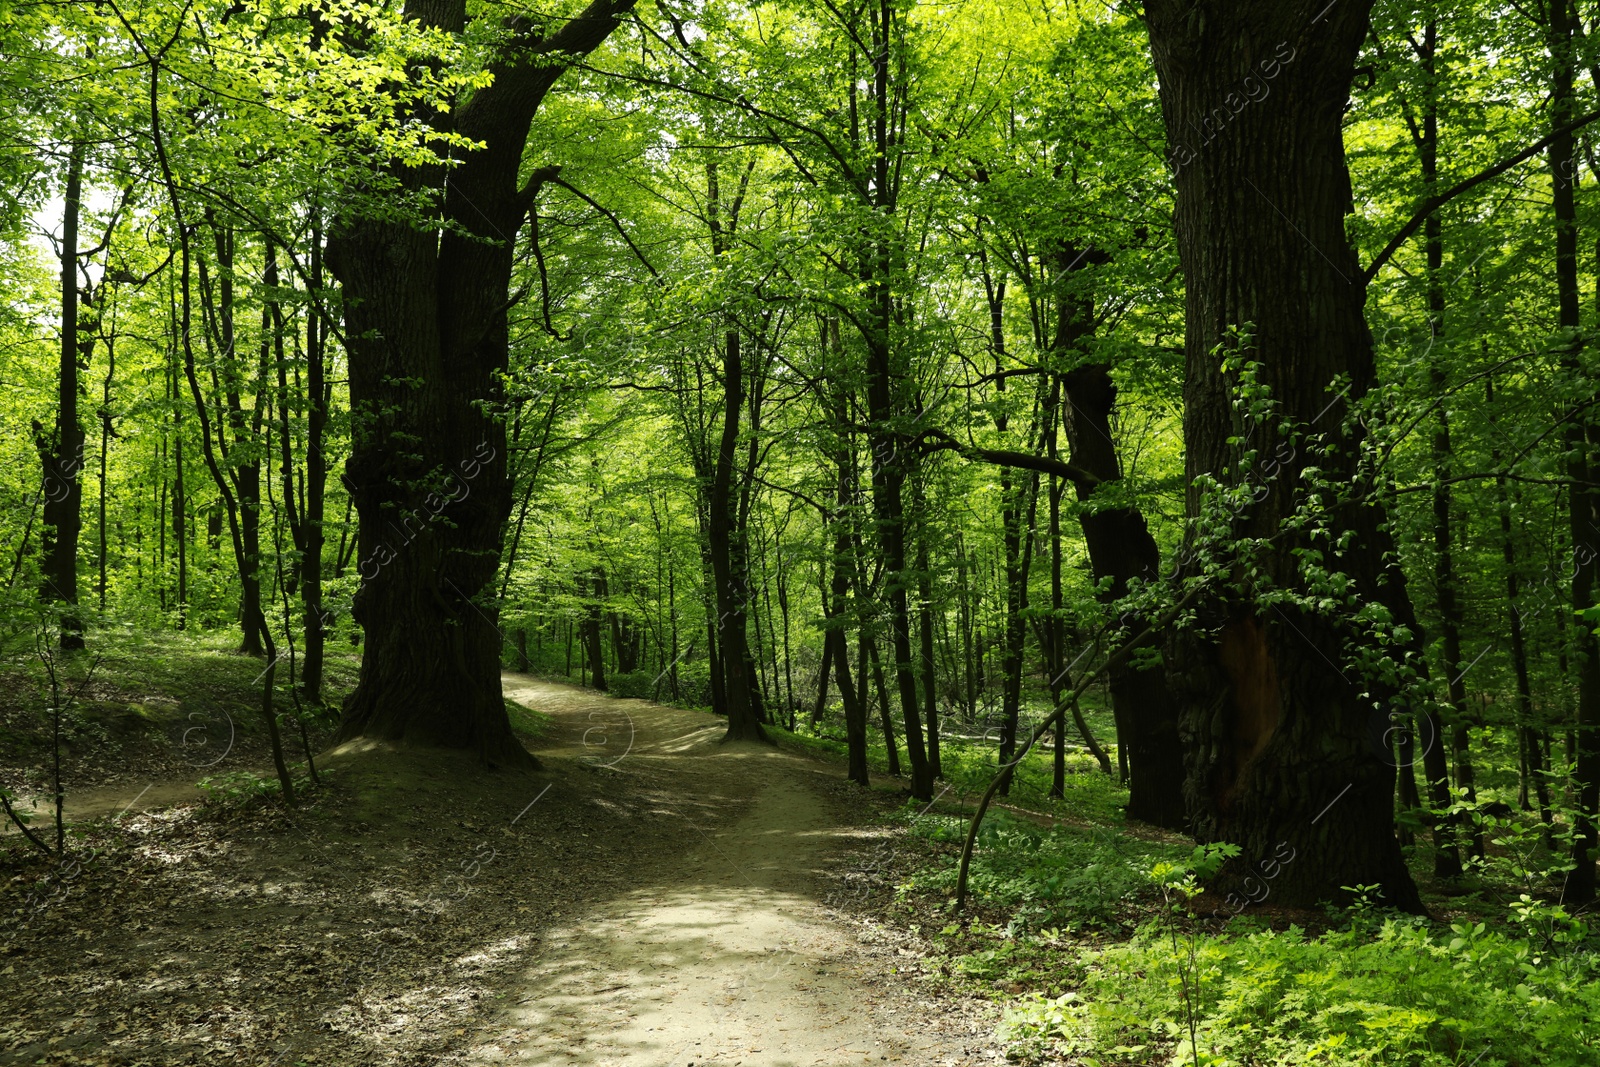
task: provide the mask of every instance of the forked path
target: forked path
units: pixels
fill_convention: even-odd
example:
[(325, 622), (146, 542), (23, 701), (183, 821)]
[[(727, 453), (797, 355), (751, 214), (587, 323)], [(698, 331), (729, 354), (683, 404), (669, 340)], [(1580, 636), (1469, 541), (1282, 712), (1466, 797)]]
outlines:
[(635, 1067), (799, 1067), (876, 1063), (943, 1065), (994, 1062), (986, 1025), (970, 1011), (947, 1011), (918, 997), (903, 975), (905, 956), (863, 944), (863, 928), (822, 905), (827, 889), (822, 870), (844, 850), (861, 845), (860, 834), (829, 793), (838, 789), (839, 770), (757, 744), (718, 746), (723, 724), (711, 717), (507, 675), (506, 695), (556, 718), (555, 738), (539, 756), (551, 763), (577, 758), (597, 774), (631, 777), (624, 791), (703, 828), (718, 805), (741, 811), (739, 817), (696, 835), (698, 842), (655, 870), (641, 870), (638, 888), (608, 901), (586, 905), (546, 931), (542, 945), (499, 1014), (473, 1042), (466, 1063)]

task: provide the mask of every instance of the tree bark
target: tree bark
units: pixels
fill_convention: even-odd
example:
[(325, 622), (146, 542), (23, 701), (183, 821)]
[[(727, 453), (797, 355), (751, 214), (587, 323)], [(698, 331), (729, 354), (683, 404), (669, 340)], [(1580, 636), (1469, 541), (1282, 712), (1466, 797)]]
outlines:
[(56, 426), (54, 434), (46, 439), (36, 422), (35, 426), (43, 468), (44, 498), (41, 521), (43, 599), (57, 605), (58, 643), (63, 652), (84, 648), (83, 625), (78, 609), (77, 557), (82, 521), (82, 470), (85, 439), (79, 415), (80, 333), (80, 291), (78, 285), (79, 233), (85, 151), (83, 143), (74, 141), (69, 151), (65, 185), (60, 270), (60, 340)]
[[(1596, 641), (1593, 624), (1580, 623), (1574, 629), (1574, 664), (1579, 675), (1575, 783), (1579, 812), (1572, 856), (1575, 866), (1564, 887), (1563, 903), (1586, 904), (1596, 897), (1596, 852), (1600, 845), (1600, 644)], [(1565, 337), (1561, 358), (1562, 370), (1574, 380), (1582, 379), (1582, 336), (1578, 278), (1576, 193), (1579, 171), (1574, 135), (1569, 131), (1556, 136), (1549, 147), (1555, 229), (1555, 257), (1559, 325)], [(1596, 484), (1596, 466), (1600, 451), (1600, 428), (1588, 415), (1571, 419), (1565, 437), (1568, 476), (1572, 482), (1569, 497), (1569, 533), (1575, 556), (1570, 580), (1572, 607), (1581, 610), (1592, 606), (1599, 573), (1595, 549), (1600, 547), (1600, 490)], [(1551, 123), (1559, 131), (1574, 119), (1577, 35), (1581, 27), (1567, 0), (1547, 4), (1549, 49), (1553, 63)]]
[(740, 416), (746, 399), (740, 334), (736, 327), (726, 330), (723, 345), (723, 423), (709, 499), (708, 533), (718, 615), (717, 634), (721, 653), (723, 685), (728, 725), (723, 740), (770, 741), (762, 727), (753, 695), (755, 685), (746, 629), (750, 599), (745, 559), (744, 530), (737, 528), (732, 486), (738, 447)]
[[(366, 635), (360, 681), (345, 704), (336, 742), (363, 736), (474, 751), (488, 765), (529, 765), (534, 762), (512, 733), (501, 695), (498, 614), (491, 587), (501, 556), (502, 530), (511, 508), (500, 381), (508, 365), (508, 296), (515, 242), (533, 193), (517, 183), (530, 125), (544, 97), (569, 65), (603, 43), (634, 0), (594, 0), (571, 20), (558, 23), (512, 15), (490, 65), (494, 83), (477, 89), (448, 114), (418, 113), (408, 117), (451, 128), (482, 147), (464, 153), (453, 165), (389, 166), (390, 177), (412, 192), (443, 189), (433, 226), (363, 208), (367, 190), (352, 190), (351, 205), (331, 229), (326, 263), (343, 285), (354, 439), (345, 477), (360, 516), (362, 583), (352, 611)], [(466, 28), (466, 0), (407, 0), (404, 15), (424, 28), (458, 35)]]
[(930, 563), (928, 519), (924, 495), (920, 480), (915, 486), (914, 505), (918, 517), (917, 556), (919, 655), (918, 672), (922, 693), (924, 718), (927, 734), (929, 774), (934, 778), (942, 777), (936, 688), (933, 621), (933, 590)]
[(602, 637), (603, 603), (608, 594), (606, 578), (602, 568), (596, 566), (591, 573), (591, 597), (587, 606), (584, 622), (584, 650), (590, 673), (590, 686), (601, 691), (608, 691), (604, 655), (604, 646)]
[(306, 453), (304, 462), (305, 494), (304, 534), (300, 575), (300, 588), (304, 617), (304, 656), (300, 682), (303, 695), (314, 704), (321, 705), (326, 642), (330, 621), (323, 607), (323, 560), (326, 487), (328, 461), (323, 448), (333, 386), (327, 379), (324, 356), (325, 332), (319, 309), (323, 296), (322, 237), (320, 224), (313, 224), (310, 263), (310, 280), (313, 300), (306, 321), (307, 399)]
[[(1043, 632), (1048, 676), (1047, 680), (1053, 706), (1059, 705), (1069, 683), (1066, 658), (1066, 620), (1062, 581), (1061, 504), (1065, 488), (1060, 479), (1052, 476), (1047, 486), (1049, 519), (1051, 613)], [(1046, 455), (1056, 459), (1057, 441), (1065, 396), (1061, 376), (1052, 375), (1046, 408)], [(1078, 702), (1073, 700), (1072, 717), (1080, 736), (1104, 773), (1114, 775), (1108, 756), (1093, 734), (1082, 714)], [(1051, 796), (1062, 799), (1065, 794), (1065, 723), (1054, 732), (1053, 766)]]
[(873, 681), (877, 696), (877, 702), (887, 753), (888, 773), (892, 776), (900, 776), (902, 768), (894, 725), (892, 706), (877, 641), (867, 629), (862, 630), (860, 655), (864, 664), (870, 663)]
[[(1129, 817), (1171, 829), (1184, 829), (1187, 823), (1183, 790), (1183, 754), (1178, 732), (1178, 707), (1162, 667), (1144, 668), (1123, 660), (1107, 674), (1120, 740), (1128, 755)], [(1156, 581), (1159, 577), (1159, 550), (1140, 510), (1128, 506), (1108, 507), (1090, 503), (1098, 489), (1096, 483), (1075, 483), (1081, 526), (1095, 582), (1110, 578), (1102, 598), (1109, 603), (1127, 595), (1131, 580)], [(1118, 481), (1122, 475), (1111, 429), (1117, 391), (1108, 364), (1097, 362), (1082, 364), (1063, 376), (1066, 404), (1064, 424), (1070, 463), (1091, 473), (1103, 484)], [(1145, 621), (1130, 617), (1123, 630), (1138, 633)], [(1078, 311), (1073, 322), (1093, 321)], [(1064, 323), (1063, 332), (1069, 337), (1075, 327)], [(1063, 315), (1068, 313), (1068, 300), (1062, 299)]]
[[(1372, 340), (1364, 320), (1365, 285), (1342, 219), (1352, 199), (1343, 151), (1341, 120), (1371, 8), (1370, 0), (1334, 5), (1263, 0), (1147, 0), (1144, 5), (1177, 187), (1175, 227), (1186, 289), (1185, 441), (1188, 515), (1200, 515), (1202, 475), (1234, 484), (1254, 455), (1283, 457), (1284, 424), (1322, 437), (1318, 456), (1289, 455), (1232, 523), (1239, 537), (1273, 539), (1253, 559), (1259, 582), (1275, 589), (1301, 589), (1299, 548), (1320, 552), (1323, 566), (1349, 574), (1363, 599), (1376, 599), (1387, 541), (1381, 509), (1369, 502), (1334, 502), (1328, 525), (1355, 535), (1344, 542), (1282, 526), (1302, 502), (1296, 490), (1303, 468), (1315, 464), (1336, 483), (1354, 477), (1357, 440), (1342, 418), (1373, 381)], [(1185, 794), (1198, 840), (1238, 843), (1243, 854), (1218, 872), (1216, 890), (1244, 889), (1256, 865), (1271, 861), (1281, 841), (1295, 849), (1295, 860), (1278, 868), (1270, 890), (1275, 903), (1306, 905), (1347, 896), (1344, 886), (1377, 885), (1388, 905), (1418, 912), (1423, 908), (1393, 833), (1394, 770), (1368, 740), (1374, 709), (1363, 696), (1367, 684), (1344, 667), (1350, 635), (1334, 616), (1293, 606), (1263, 606), (1255, 590), (1213, 590), (1198, 607), (1198, 624), (1168, 634), (1168, 661), (1185, 750)], [(1247, 327), (1249, 351), (1275, 407), (1242, 440), (1234, 391), (1215, 352)], [(1271, 92), (1247, 101), (1247, 78), (1258, 84), (1270, 77)], [(1212, 137), (1194, 149), (1183, 144), (1207, 129)]]
[[(234, 492), (220, 494), (229, 514), (230, 533), (237, 537), (236, 562), (240, 590), (239, 619), (241, 630), (240, 653), (253, 656), (263, 656), (264, 644), (260, 570), (260, 510), (262, 453), (258, 445), (267, 387), (265, 352), (257, 364), (253, 406), (247, 413), (243, 403), (245, 392), (236, 344), (234, 284), (235, 234), (229, 225), (218, 224), (208, 211), (218, 269), (214, 285), (204, 256), (198, 262), (206, 342), (211, 349), (214, 455), (221, 460), (212, 476), (226, 478)], [(193, 401), (198, 406), (205, 403), (197, 391)]]

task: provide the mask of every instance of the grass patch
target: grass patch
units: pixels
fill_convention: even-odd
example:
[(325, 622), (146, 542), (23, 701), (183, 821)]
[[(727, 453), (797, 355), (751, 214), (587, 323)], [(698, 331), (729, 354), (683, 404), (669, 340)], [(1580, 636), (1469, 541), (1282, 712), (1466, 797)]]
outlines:
[(504, 703), (512, 729), (525, 741), (535, 741), (546, 735), (553, 725), (553, 718), (546, 713), (530, 708), (510, 699), (505, 699)]
[[(1002, 812), (991, 812), (982, 826), (975, 846), (969, 884), (971, 892), (988, 908), (1007, 914), (1011, 932), (1085, 928), (1131, 929), (1140, 922), (1157, 896), (1145, 872), (1162, 860), (1176, 860), (1189, 850), (1179, 846), (1135, 837), (1109, 826), (1040, 826)], [(910, 832), (950, 845), (948, 852), (956, 853), (967, 831), (968, 817), (930, 814), (914, 820)], [(951, 861), (914, 874), (902, 889), (942, 899), (954, 896), (957, 869)]]

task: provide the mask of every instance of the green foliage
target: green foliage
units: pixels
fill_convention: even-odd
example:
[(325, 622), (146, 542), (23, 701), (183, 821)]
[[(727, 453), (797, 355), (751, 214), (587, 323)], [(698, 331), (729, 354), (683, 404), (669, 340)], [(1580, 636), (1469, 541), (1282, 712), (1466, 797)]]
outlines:
[(277, 778), (248, 771), (233, 771), (202, 778), (197, 784), (209, 805), (225, 813), (243, 810), (279, 793), (281, 785)]
[[(1219, 1067), (1278, 1064), (1379, 1065), (1386, 1067), (1511, 1067), (1518, 1064), (1581, 1067), (1600, 1057), (1600, 968), (1592, 954), (1570, 969), (1543, 962), (1531, 941), (1474, 928), (1445, 937), (1409, 920), (1388, 920), (1373, 933), (1353, 928), (1312, 937), (1300, 929), (1251, 931), (1237, 920), (1229, 933), (1202, 942), (1197, 955), (1206, 993), (1198, 1031), (1201, 1050)], [(1090, 952), (1082, 986), (1062, 996), (1032, 996), (1009, 1011), (1004, 1030), (1012, 1040), (1037, 1049), (1045, 1044), (1086, 1064), (1112, 1065), (1192, 1062), (1174, 1051), (1183, 998), (1181, 978), (1163, 936), (1150, 929), (1130, 942)]]
[(657, 675), (649, 671), (640, 670), (625, 674), (608, 675), (607, 680), (608, 692), (617, 697), (627, 699), (651, 699), (655, 696)]
[[(1144, 872), (1154, 864), (1171, 864), (1180, 854), (1179, 850), (1107, 828), (1063, 826), (1043, 827), (1003, 812), (991, 813), (980, 829), (970, 876), (971, 892), (987, 907), (996, 907), (1013, 916), (1011, 927), (1020, 930), (1085, 927), (1114, 928), (1137, 921), (1141, 902), (1148, 903), (1150, 886)], [(937, 841), (959, 843), (966, 831), (965, 819), (933, 814), (914, 819), (911, 832)], [(908, 887), (948, 896), (955, 888), (955, 871), (949, 866), (914, 876)]]

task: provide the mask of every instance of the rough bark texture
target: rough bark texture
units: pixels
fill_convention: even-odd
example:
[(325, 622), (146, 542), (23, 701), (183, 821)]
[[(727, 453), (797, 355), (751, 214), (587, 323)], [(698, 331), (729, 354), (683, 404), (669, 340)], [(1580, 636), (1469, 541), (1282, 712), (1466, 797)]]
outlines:
[[(453, 129), (481, 145), (452, 167), (397, 168), (392, 175), (410, 190), (444, 189), (436, 218), (412, 223), (357, 210), (340, 219), (329, 237), (327, 264), (344, 286), (354, 440), (345, 478), (360, 515), (362, 584), (352, 607), (367, 636), (359, 685), (347, 700), (336, 741), (363, 736), (476, 751), (487, 764), (532, 763), (511, 732), (501, 696), (497, 604), (481, 595), (494, 581), (511, 500), (499, 382), (508, 360), (507, 299), (515, 239), (532, 193), (517, 183), (530, 123), (541, 101), (572, 59), (594, 50), (616, 27), (633, 0), (594, 0), (580, 14), (543, 35), (543, 24), (511, 18), (491, 86), (476, 91), (450, 115), (414, 116)], [(448, 33), (465, 28), (466, 0), (407, 0), (405, 17)]]
[[(1249, 475), (1264, 491), (1233, 523), (1242, 536), (1277, 538), (1259, 557), (1261, 581), (1279, 588), (1302, 589), (1294, 548), (1317, 547), (1327, 568), (1351, 574), (1363, 598), (1374, 598), (1380, 582), (1381, 513), (1370, 505), (1336, 504), (1330, 527), (1357, 534), (1349, 543), (1281, 532), (1281, 523), (1303, 500), (1300, 471), (1314, 463), (1335, 480), (1353, 473), (1352, 441), (1340, 439), (1347, 401), (1363, 395), (1373, 379), (1372, 342), (1363, 317), (1365, 286), (1342, 221), (1351, 199), (1340, 124), (1371, 4), (1268, 0), (1145, 0), (1147, 20), (1177, 187), (1175, 225), (1186, 282), (1185, 444), (1189, 515), (1199, 513), (1201, 474), (1232, 482), (1245, 458), (1230, 440), (1241, 431), (1216, 349), (1234, 328), (1251, 327), (1250, 351), (1276, 407), (1249, 430), (1248, 450), (1283, 458), (1281, 422), (1287, 419), (1302, 435), (1299, 453)], [(1199, 840), (1235, 842), (1244, 852), (1218, 875), (1217, 890), (1250, 889), (1251, 872), (1270, 870), (1273, 902), (1306, 905), (1343, 896), (1341, 886), (1378, 885), (1390, 905), (1419, 911), (1421, 905), (1393, 832), (1394, 769), (1368, 740), (1374, 708), (1362, 698), (1364, 681), (1348, 670), (1343, 620), (1290, 607), (1263, 608), (1249, 593), (1225, 593), (1219, 586), (1200, 608), (1198, 624), (1170, 636), (1167, 650), (1185, 750), (1185, 793)], [(1295, 850), (1292, 862), (1278, 864), (1280, 842)]]

